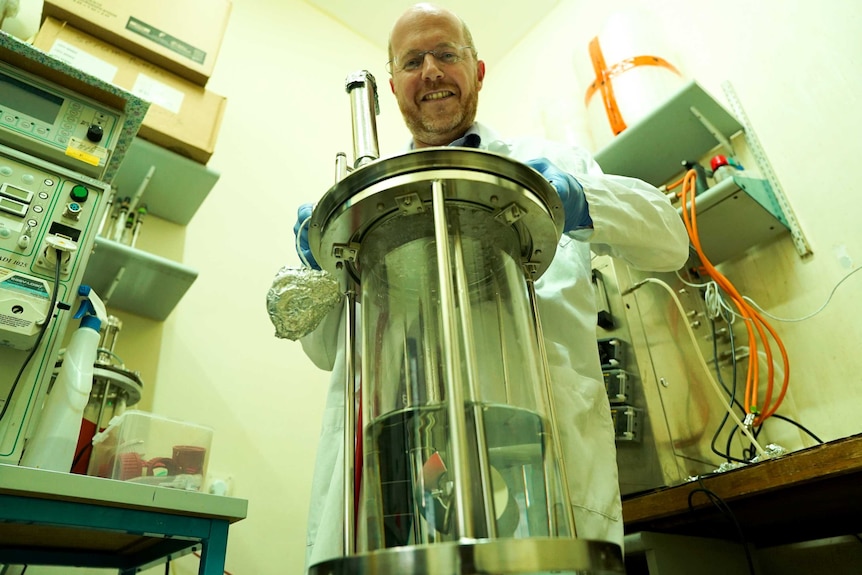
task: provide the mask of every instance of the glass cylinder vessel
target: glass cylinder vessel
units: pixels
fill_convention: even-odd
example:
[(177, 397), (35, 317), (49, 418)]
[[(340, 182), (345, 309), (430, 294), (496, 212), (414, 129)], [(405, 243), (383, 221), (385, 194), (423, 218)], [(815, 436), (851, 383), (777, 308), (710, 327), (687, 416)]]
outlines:
[[(363, 242), (361, 275), (363, 470), (359, 508), (362, 512), (366, 550), (470, 538), (556, 536), (567, 535), (566, 522), (559, 519), (562, 497), (544, 391), (544, 376), (520, 256), (520, 242), (516, 231), (485, 208), (453, 200), (446, 205), (448, 251), (454, 264), (445, 270), (454, 289), (454, 329), (449, 339), (446, 334), (433, 211), (390, 218), (371, 229)], [(464, 425), (466, 468), (461, 470), (468, 492), (463, 495), (470, 518), (459, 518), (452, 469), (456, 451), (448, 401), (457, 400)], [(461, 398), (450, 398), (446, 382), (448, 361), (456, 361)]]
[[(349, 311), (354, 297), (360, 303), (358, 322), (348, 310), (347, 406), (359, 404), (355, 427), (352, 410), (345, 411), (350, 437), (345, 437), (345, 558), (313, 565), (312, 574), (391, 573), (623, 573), (618, 546), (577, 540), (561, 456), (533, 283), (551, 263), (562, 228), (563, 208), (553, 187), (534, 170), (512, 159), (477, 150), (431, 148), (373, 162), (349, 174), (324, 196), (311, 217), (309, 239), (316, 262), (344, 279)], [(528, 554), (526, 560), (508, 555), (516, 548)], [(354, 379), (361, 381), (359, 398), (354, 398)]]

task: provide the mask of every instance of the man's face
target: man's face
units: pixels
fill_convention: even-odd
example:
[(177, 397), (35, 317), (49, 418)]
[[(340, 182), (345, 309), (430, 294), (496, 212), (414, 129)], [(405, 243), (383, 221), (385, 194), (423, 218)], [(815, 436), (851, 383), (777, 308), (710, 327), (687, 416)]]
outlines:
[[(408, 128), (414, 136), (414, 143), (417, 148), (447, 144), (462, 136), (474, 121), (484, 73), (484, 62), (477, 61), (473, 52), (466, 45), (460, 21), (445, 13), (419, 12), (405, 15), (396, 23), (391, 36), (391, 47), (394, 59), (390, 84)], [(437, 55), (425, 53), (433, 50)], [(446, 61), (461, 58), (456, 62)]]

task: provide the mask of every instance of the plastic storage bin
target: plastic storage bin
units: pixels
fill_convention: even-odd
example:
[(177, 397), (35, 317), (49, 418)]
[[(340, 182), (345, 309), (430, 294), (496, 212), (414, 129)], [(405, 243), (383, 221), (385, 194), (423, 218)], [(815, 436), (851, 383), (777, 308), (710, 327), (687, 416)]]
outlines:
[(200, 491), (204, 482), (213, 433), (211, 428), (196, 424), (174, 420), (147, 412), (129, 410), (112, 419), (107, 428), (94, 436), (92, 455), (87, 475), (120, 480), (137, 482), (194, 491)]

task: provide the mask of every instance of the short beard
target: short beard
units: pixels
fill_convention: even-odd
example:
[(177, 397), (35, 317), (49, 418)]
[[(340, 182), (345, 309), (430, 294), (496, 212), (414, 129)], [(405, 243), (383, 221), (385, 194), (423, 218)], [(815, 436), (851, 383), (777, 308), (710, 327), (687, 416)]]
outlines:
[(433, 146), (445, 146), (462, 136), (473, 123), (477, 112), (478, 98), (478, 92), (474, 92), (465, 105), (456, 115), (449, 118), (428, 120), (403, 113), (407, 126), (414, 138), (414, 141)]

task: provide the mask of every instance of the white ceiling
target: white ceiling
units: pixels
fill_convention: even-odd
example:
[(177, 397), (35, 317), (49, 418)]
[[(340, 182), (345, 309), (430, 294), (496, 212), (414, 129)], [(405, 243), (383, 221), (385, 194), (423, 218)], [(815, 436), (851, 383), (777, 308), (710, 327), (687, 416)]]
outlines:
[[(497, 62), (558, 4), (560, 0), (443, 0), (434, 3), (451, 10), (460, 16), (470, 28), (481, 58), (490, 62)], [(380, 48), (386, 50), (390, 29), (400, 15), (418, 0), (305, 0), (309, 3)]]

